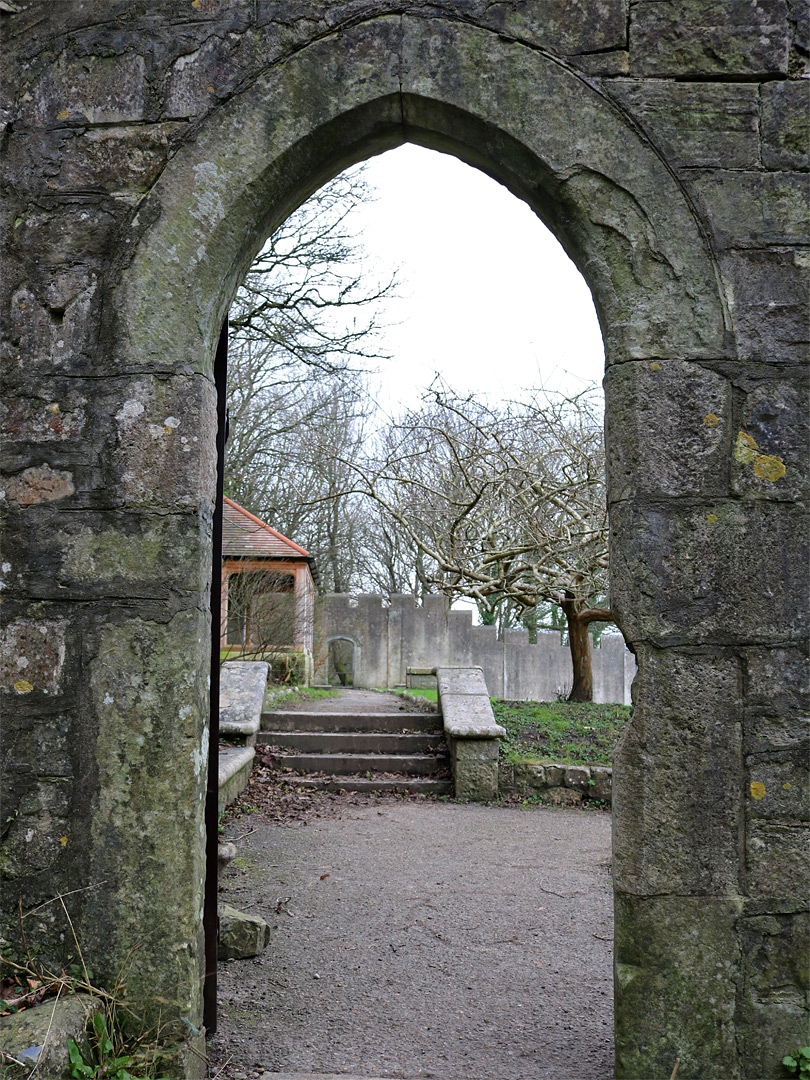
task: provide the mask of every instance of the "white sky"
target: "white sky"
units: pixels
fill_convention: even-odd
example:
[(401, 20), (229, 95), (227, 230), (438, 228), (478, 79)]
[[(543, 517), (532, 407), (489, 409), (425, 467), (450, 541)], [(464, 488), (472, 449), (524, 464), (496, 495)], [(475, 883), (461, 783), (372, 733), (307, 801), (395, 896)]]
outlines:
[(362, 245), (368, 257), (380, 265), (382, 278), (398, 267), (398, 298), (388, 303), (388, 326), (382, 348), (394, 357), (381, 372), (378, 399), (386, 411), (397, 411), (400, 404), (415, 405), (438, 369), (453, 390), (511, 398), (527, 387), (575, 390), (602, 379), (605, 363), (601, 335), (588, 286), (555, 238), (527, 206), (497, 182), (451, 156), (408, 144), (369, 161), (366, 175), (378, 197), (357, 209), (355, 223), (362, 231)]

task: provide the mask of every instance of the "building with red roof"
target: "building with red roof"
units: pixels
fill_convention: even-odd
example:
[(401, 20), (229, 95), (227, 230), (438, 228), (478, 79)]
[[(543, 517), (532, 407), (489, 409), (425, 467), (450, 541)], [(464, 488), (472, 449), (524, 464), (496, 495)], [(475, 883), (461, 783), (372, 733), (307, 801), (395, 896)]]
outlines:
[(303, 652), (305, 657), (305, 672), (311, 671), (314, 636), (314, 615), (317, 575), (314, 559), (306, 550), (227, 497), (224, 501), (223, 532), (221, 648), (231, 656), (244, 653), (259, 654)]

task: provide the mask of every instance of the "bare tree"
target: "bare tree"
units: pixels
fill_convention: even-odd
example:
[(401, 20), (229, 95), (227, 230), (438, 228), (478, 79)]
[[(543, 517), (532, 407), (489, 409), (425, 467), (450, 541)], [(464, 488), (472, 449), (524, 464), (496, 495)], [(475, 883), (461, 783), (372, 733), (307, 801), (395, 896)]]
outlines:
[(608, 535), (601, 419), (597, 395), (593, 391), (571, 398), (536, 395), (525, 403), (491, 407), (471, 399), (459, 399), (440, 387), (434, 388), (424, 408), (409, 412), (384, 435), (377, 457), (356, 470), (359, 488), (382, 505), (391, 519), (423, 553), (422, 572), (429, 587), (450, 596), (469, 596), (486, 612), (506, 601), (527, 612), (547, 603), (558, 604), (565, 616), (574, 674), (570, 700), (592, 700), (593, 689), (589, 625), (595, 621), (613, 622), (609, 608), (595, 604), (607, 595)]
[(340, 174), (304, 203), (270, 239), (254, 262), (231, 307), (228, 396), (230, 432), (225, 463), (225, 492), (304, 546), (318, 559), (325, 588), (348, 588), (352, 571), (345, 564), (353, 549), (350, 524), (357, 515), (358, 497), (345, 494), (347, 486), (337, 474), (337, 456), (323, 457), (320, 447), (336, 448), (340, 456), (350, 456), (360, 434), (367, 406), (363, 372), (382, 357), (376, 348), (380, 302), (393, 292), (394, 281), (380, 283), (364, 264), (361, 245), (352, 223), (352, 210), (369, 197), (362, 167)]

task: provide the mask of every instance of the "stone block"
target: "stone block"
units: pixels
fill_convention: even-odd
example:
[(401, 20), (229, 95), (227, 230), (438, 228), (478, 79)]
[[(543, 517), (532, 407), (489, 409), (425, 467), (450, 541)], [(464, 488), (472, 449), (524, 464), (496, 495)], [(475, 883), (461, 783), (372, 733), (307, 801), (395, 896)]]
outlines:
[(810, 231), (810, 201), (807, 196), (808, 173), (798, 171), (773, 173), (714, 170), (693, 174), (693, 188), (704, 211), (719, 249), (757, 249), (770, 246), (800, 244)]
[(737, 416), (738, 430), (734, 433), (735, 449), (732, 458), (732, 491), (744, 497), (764, 497), (798, 501), (805, 500), (810, 494), (810, 416), (805, 406), (810, 396), (810, 387), (806, 376), (797, 374), (793, 380), (772, 378), (755, 382), (745, 388), (745, 397)]
[(212, 383), (202, 376), (177, 376), (167, 379), (141, 377), (123, 390), (115, 416), (117, 443), (112, 462), (121, 500), (129, 508), (197, 508), (205, 492), (212, 498), (215, 488), (215, 447), (212, 440), (205, 436), (215, 428), (215, 400)]
[(807, 1008), (806, 993), (810, 980), (810, 916), (806, 911), (793, 914), (780, 914), (746, 917), (740, 921), (744, 978), (743, 985), (745, 1001), (758, 1004), (770, 1002), (802, 1009)]
[(581, 804), (583, 797), (582, 792), (563, 787), (549, 788), (543, 792), (543, 801), (551, 805), (562, 806), (575, 806)]
[(791, 1051), (810, 1044), (810, 1015), (806, 1007), (775, 1001), (764, 1003), (742, 1003), (738, 1010), (739, 1051), (744, 1070), (741, 1074), (748, 1080), (783, 1080), (790, 1075), (782, 1063), (783, 1057)]
[(37, 125), (44, 124), (52, 126), (66, 123), (113, 124), (143, 120), (145, 97), (145, 59), (134, 51), (118, 55), (74, 56), (64, 53), (44, 74), (37, 84), (35, 93), (22, 110), (22, 117)]
[[(13, 344), (10, 348), (7, 375), (10, 386), (17, 387), (17, 399), (44, 394), (49, 384), (54, 385), (54, 392), (47, 403), (50, 411), (47, 421), (50, 431), (56, 435), (65, 428), (65, 405), (78, 394), (78, 376), (90, 373), (92, 382), (81, 387), (94, 393), (98, 391), (99, 357), (89, 355), (98, 348), (98, 321), (101, 296), (95, 273), (91, 269), (47, 265), (44, 258), (41, 267), (43, 280), (35, 291), (25, 286), (11, 296), (10, 322)], [(44, 435), (41, 423), (34, 434)], [(59, 413), (49, 408), (53, 405), (59, 406)]]
[[(41, 1080), (67, 1080), (73, 1075), (70, 1068), (67, 1041), (73, 1038), (88, 1060), (90, 1052), (86, 1029), (93, 1014), (103, 1010), (103, 1001), (86, 994), (68, 994), (60, 999), (48, 998), (40, 1006), (0, 1018), (0, 1054), (24, 1061), (31, 1069), (12, 1074), (23, 1077), (34, 1075)], [(11, 1076), (13, 1066), (7, 1065), (3, 1070), (3, 1076)]]
[(631, 722), (625, 729), (614, 754), (613, 778), (614, 878), (619, 890), (646, 895), (671, 892), (683, 894), (719, 895), (740, 890), (741, 791), (744, 780), (741, 745), (741, 693), (739, 663), (735, 655), (709, 655), (697, 650), (654, 649), (639, 647), (639, 671), (634, 688), (635, 706)]
[(565, 767), (561, 765), (547, 763), (543, 765), (544, 770), (545, 782), (548, 787), (552, 788), (563, 787), (565, 772)]
[(792, 749), (753, 754), (746, 758), (747, 778), (747, 813), (749, 818), (767, 818), (789, 821), (810, 821), (810, 746)]
[[(79, 521), (68, 521), (58, 536), (46, 535), (35, 539), (37, 566), (43, 576), (50, 571), (53, 590), (59, 589), (62, 596), (120, 596), (124, 592), (131, 596), (156, 598), (170, 603), (180, 594), (206, 590), (210, 584), (208, 545), (211, 525), (204, 515), (197, 513), (129, 513), (116, 511), (99, 513), (86, 511)], [(37, 593), (45, 591), (45, 581), (37, 578), (30, 583)]]
[(744, 730), (744, 753), (749, 754), (769, 750), (810, 745), (810, 657), (804, 648), (784, 649), (776, 647), (771, 649), (753, 647), (745, 651), (745, 664), (746, 708)]
[(89, 891), (80, 930), (83, 948), (97, 974), (115, 976), (122, 956), (138, 942), (127, 977), (128, 989), (151, 1020), (150, 1009), (194, 1017), (199, 1015), (202, 930), (200, 921), (205, 871), (204, 845), (189, 838), (203, 836), (203, 813), (208, 771), (208, 637), (210, 624), (207, 613), (196, 606), (163, 620), (116, 613), (85, 638), (85, 693), (83, 711), (91, 716), (95, 738), (86, 751), (90, 757), (84, 769), (97, 775), (86, 842), (86, 881), (115, 881), (117, 889)]
[(223, 960), (234, 960), (250, 958), (259, 955), (266, 947), (269, 941), (270, 928), (267, 922), (259, 916), (242, 912), (221, 901), (218, 906), (219, 926), (218, 959)]
[(610, 767), (598, 766), (590, 766), (591, 780), (591, 784), (588, 791), (589, 798), (596, 800), (611, 801), (612, 797), (612, 770)]
[(797, 910), (806, 906), (806, 900), (810, 893), (810, 831), (804, 824), (789, 824), (778, 821), (749, 818), (746, 827), (745, 848), (746, 870), (746, 891), (752, 898), (771, 898), (774, 903), (792, 902)]
[(526, 791), (539, 792), (548, 786), (545, 766), (541, 764), (532, 762), (518, 762), (511, 766), (501, 765), (501, 769), (509, 768), (512, 772), (511, 781), (520, 789)]
[(742, 903), (734, 899), (700, 897), (632, 897), (618, 892), (615, 899), (614, 993), (615, 997), (615, 1055), (617, 1080), (637, 1080), (641, 1077), (670, 1077), (677, 1057), (682, 1061), (678, 1072), (688, 1078), (741, 1074), (706, 1071), (708, 1063), (737, 1063), (735, 1015), (740, 967), (740, 947), (736, 926)]
[(616, 79), (606, 83), (606, 88), (644, 127), (651, 138), (664, 149), (669, 160), (680, 167), (755, 168), (760, 165), (759, 114), (759, 87), (754, 83), (682, 83), (656, 80)]
[[(807, 633), (807, 616), (795, 599), (810, 594), (810, 561), (801, 506), (756, 500), (717, 500), (694, 506), (630, 503), (615, 504), (611, 511), (611, 601), (618, 622), (627, 641), (647, 640), (658, 644), (746, 645), (752, 642), (779, 645), (802, 640)], [(767, 597), (767, 603), (753, 601), (753, 597)]]
[(810, 254), (800, 251), (737, 251), (724, 253), (720, 259), (727, 289), (733, 302), (732, 315), (734, 332), (742, 360), (754, 360), (769, 364), (777, 363), (791, 365), (803, 364), (810, 344)]
[(586, 0), (544, 0), (542, 5), (527, 3), (494, 4), (482, 3), (477, 13), (482, 25), (519, 40), (524, 40), (559, 53), (577, 54), (586, 53), (603, 53), (612, 49), (621, 49), (625, 45), (627, 8), (626, 0), (609, 0), (597, 9)]
[[(80, 857), (85, 839), (77, 835), (73, 811), (77, 794), (72, 776), (49, 776), (40, 774), (36, 777), (27, 776), (21, 793), (12, 792), (18, 796), (5, 820), (6, 832), (4, 847), (4, 879), (13, 889), (13, 882), (22, 880), (29, 889), (38, 878), (47, 883), (48, 897), (55, 895), (54, 883), (64, 875), (71, 881), (71, 863)], [(38, 948), (46, 949), (53, 944), (47, 938), (48, 926), (39, 925)], [(53, 922), (52, 912), (47, 915), (48, 922)], [(7, 919), (11, 911), (3, 911)], [(4, 781), (4, 787), (12, 785)]]
[(494, 739), (459, 739), (448, 737), (448, 745), (450, 750), (456, 799), (464, 801), (479, 801), (484, 802), (496, 799), (498, 794), (498, 741)]
[(586, 766), (569, 766), (565, 768), (564, 779), (564, 787), (570, 789), (574, 790), (586, 795), (590, 793), (590, 785), (591, 775), (590, 768)]
[(767, 169), (807, 169), (810, 165), (810, 84), (806, 79), (764, 83), (761, 88), (762, 132), (762, 163)]
[(66, 658), (66, 620), (31, 619), (21, 618), (7, 622), (2, 631), (2, 648), (0, 652), (0, 688), (11, 698), (35, 693), (53, 696), (58, 695), (62, 688), (62, 674)]
[(86, 424), (88, 397), (58, 380), (52, 379), (39, 386), (35, 391), (9, 396), (0, 407), (0, 425), (6, 449), (9, 453), (19, 444), (19, 449), (23, 451), (34, 444), (72, 442), (81, 437)]
[(165, 124), (92, 128), (76, 133), (66, 143), (60, 157), (60, 167), (57, 175), (47, 179), (48, 188), (59, 191), (96, 191), (100, 186), (117, 193), (134, 194), (147, 192), (162, 169), (185, 125), (165, 123)]
[(614, 502), (641, 495), (722, 495), (727, 491), (726, 467), (731, 423), (731, 384), (724, 377), (695, 363), (666, 360), (630, 362), (612, 367), (606, 374), (604, 383), (607, 402), (606, 433), (609, 499)]
[(97, 261), (109, 248), (110, 238), (116, 223), (116, 216), (109, 210), (110, 200), (101, 206), (98, 199), (86, 200), (79, 209), (73, 204), (64, 205), (55, 202), (47, 208), (31, 208), (24, 213), (13, 234), (13, 246), (24, 259), (46, 267), (73, 266), (77, 252), (81, 253), (83, 262)]
[(164, 115), (171, 119), (183, 119), (201, 115), (217, 103), (220, 97), (228, 93), (233, 75), (240, 70), (231, 64), (231, 56), (236, 46), (232, 36), (211, 35), (195, 50), (178, 56), (168, 71), (164, 107)]
[(630, 74), (675, 77), (705, 75), (721, 76), (783, 74), (787, 71), (789, 40), (785, 0), (681, 0), (679, 4), (661, 3), (656, 0), (644, 0), (631, 6), (630, 37)]

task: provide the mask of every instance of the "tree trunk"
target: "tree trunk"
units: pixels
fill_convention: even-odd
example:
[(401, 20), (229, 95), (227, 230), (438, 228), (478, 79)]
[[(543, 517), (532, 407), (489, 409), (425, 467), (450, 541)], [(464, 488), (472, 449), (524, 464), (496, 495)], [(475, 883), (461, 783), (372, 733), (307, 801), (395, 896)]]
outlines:
[(563, 601), (562, 608), (566, 616), (570, 650), (573, 670), (573, 684), (567, 700), (578, 702), (589, 702), (593, 700), (593, 682), (591, 644), (588, 629), (588, 621), (580, 619), (576, 600)]
[(593, 700), (593, 685), (591, 641), (588, 627), (592, 621), (615, 622), (612, 612), (608, 609), (582, 607), (582, 601), (570, 595), (560, 605), (566, 617), (573, 671), (573, 685), (567, 700), (579, 702), (589, 702)]

